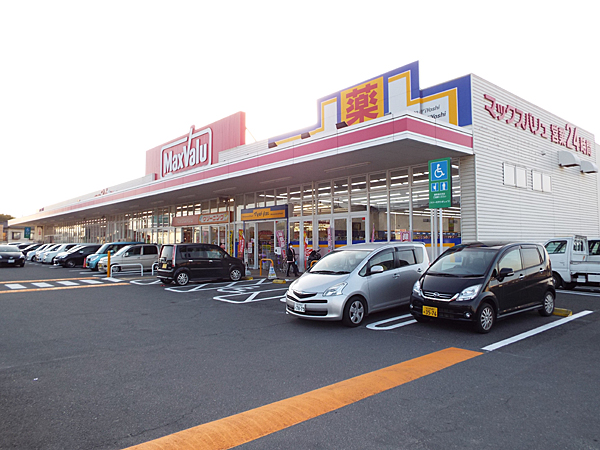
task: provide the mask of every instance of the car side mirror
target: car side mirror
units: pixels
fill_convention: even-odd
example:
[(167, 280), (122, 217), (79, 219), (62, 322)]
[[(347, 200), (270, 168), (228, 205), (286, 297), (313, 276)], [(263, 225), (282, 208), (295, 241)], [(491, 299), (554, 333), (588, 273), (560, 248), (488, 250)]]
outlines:
[(502, 281), (504, 278), (515, 275), (514, 274), (514, 270), (511, 268), (502, 268), (496, 277), (499, 280), (497, 281)]
[(370, 268), (370, 274), (381, 273), (385, 272), (384, 271), (384, 268), (380, 265), (376, 265)]
[(129, 257), (129, 253), (127, 252), (128, 253), (124, 253), (123, 257)]

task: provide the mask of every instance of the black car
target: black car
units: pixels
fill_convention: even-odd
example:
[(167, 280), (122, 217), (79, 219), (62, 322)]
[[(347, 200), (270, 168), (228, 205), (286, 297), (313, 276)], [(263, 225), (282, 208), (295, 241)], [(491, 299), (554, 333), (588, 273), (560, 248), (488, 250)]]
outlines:
[(37, 249), (43, 245), (44, 244), (37, 243), (39, 244), (31, 244), (21, 250), (22, 252), (25, 256), (27, 255), (29, 251), (33, 251)]
[(474, 243), (458, 245), (444, 252), (428, 269), (414, 285), (410, 303), (410, 312), (417, 321), (424, 322), (434, 319), (449, 319), (473, 322), (476, 330), (482, 333), (489, 332), (497, 319), (525, 311), (538, 310), (541, 315), (548, 316), (554, 312), (555, 289), (552, 278), (551, 262), (545, 248), (541, 245), (532, 243), (490, 244)]
[(84, 261), (87, 256), (96, 252), (101, 246), (101, 244), (82, 244), (70, 250), (66, 253), (59, 256), (55, 257), (54, 262), (55, 265), (60, 265), (64, 267), (72, 268), (76, 266), (82, 266)]
[(25, 257), (18, 247), (11, 245), (0, 245), (0, 265), (11, 266), (17, 266), (24, 267), (25, 263)]
[(163, 245), (159, 256), (157, 276), (164, 283), (174, 282), (181, 286), (186, 285), (190, 280), (205, 279), (229, 279), (233, 281), (239, 281), (244, 275), (245, 271), (243, 262), (239, 259), (231, 256), (218, 245), (195, 243), (197, 244), (171, 244)]

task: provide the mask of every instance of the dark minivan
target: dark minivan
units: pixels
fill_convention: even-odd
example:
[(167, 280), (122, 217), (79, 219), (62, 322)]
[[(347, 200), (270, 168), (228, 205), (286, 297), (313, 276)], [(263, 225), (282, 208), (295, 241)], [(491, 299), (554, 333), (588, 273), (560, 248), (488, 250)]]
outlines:
[(489, 332), (497, 319), (521, 312), (536, 310), (543, 316), (549, 316), (554, 312), (555, 289), (552, 278), (551, 262), (545, 248), (541, 245), (532, 243), (490, 244), (474, 243), (457, 245), (443, 253), (428, 269), (414, 285), (410, 303), (410, 312), (417, 321), (425, 322), (435, 318), (468, 321), (472, 322), (478, 332), (485, 333)]
[(203, 279), (218, 279), (227, 278), (233, 281), (239, 281), (244, 275), (245, 271), (243, 262), (239, 259), (231, 256), (218, 245), (194, 243), (196, 244), (171, 244), (163, 245), (159, 256), (157, 277), (164, 283), (174, 282), (181, 286), (186, 285), (190, 280)]

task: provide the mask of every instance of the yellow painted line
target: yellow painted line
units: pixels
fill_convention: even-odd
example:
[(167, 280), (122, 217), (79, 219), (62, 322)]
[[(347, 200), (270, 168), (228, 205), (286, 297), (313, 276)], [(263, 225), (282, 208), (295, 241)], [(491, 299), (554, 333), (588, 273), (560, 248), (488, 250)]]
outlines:
[(44, 282), (61, 281), (72, 281), (88, 279), (98, 279), (98, 277), (77, 277), (75, 278), (63, 278), (59, 279), (53, 278), (54, 279), (37, 280), (33, 280), (11, 281), (1, 281), (0, 284), (26, 283)]
[(0, 291), (0, 294), (10, 293), (29, 292), (49, 291), (58, 290), (71, 289), (88, 288), (110, 286), (125, 286), (132, 285), (129, 283), (106, 283), (102, 284), (73, 286), (48, 287), (48, 288), (22, 289), (4, 290)]
[(349, 379), (303, 394), (182, 431), (131, 447), (127, 450), (180, 450), (184, 449), (205, 450), (227, 449), (238, 446), (338, 409), (377, 394), (475, 357), (483, 353), (455, 348), (449, 348)]

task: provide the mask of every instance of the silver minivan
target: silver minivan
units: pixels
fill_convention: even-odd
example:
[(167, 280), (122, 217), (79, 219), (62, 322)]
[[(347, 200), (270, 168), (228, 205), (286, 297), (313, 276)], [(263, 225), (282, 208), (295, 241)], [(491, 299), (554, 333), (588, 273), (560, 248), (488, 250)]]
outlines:
[(339, 248), (323, 257), (311, 268), (291, 284), (286, 294), (286, 312), (299, 318), (319, 320), (341, 320), (345, 325), (353, 327), (361, 324), (364, 318), (370, 313), (409, 303), (413, 285), (421, 276), (429, 266), (429, 259), (424, 244), (417, 242), (391, 242), (387, 243), (370, 243), (351, 245)]

